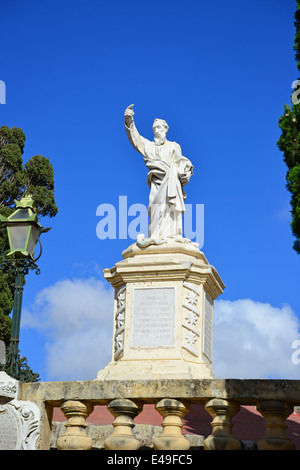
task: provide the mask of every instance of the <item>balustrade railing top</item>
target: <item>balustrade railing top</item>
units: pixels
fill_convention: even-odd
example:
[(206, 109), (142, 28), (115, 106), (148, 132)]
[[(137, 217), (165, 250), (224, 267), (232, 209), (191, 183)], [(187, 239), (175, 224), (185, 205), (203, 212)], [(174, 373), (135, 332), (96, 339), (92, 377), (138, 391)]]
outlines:
[(107, 380), (29, 383), (19, 384), (19, 399), (34, 401), (41, 409), (41, 430), (38, 448), (49, 449), (52, 423), (52, 412), (54, 407), (60, 407), (67, 418), (66, 431), (57, 441), (57, 448), (62, 449), (92, 449), (92, 441), (86, 432), (87, 425), (85, 421), (96, 405), (105, 405), (115, 418), (112, 435), (105, 441), (105, 448), (112, 450), (136, 450), (141, 446), (133, 431), (134, 425), (133, 419), (142, 411), (144, 404), (155, 404), (157, 410), (162, 416), (162, 434), (153, 441), (154, 449), (164, 450), (186, 450), (190, 445), (181, 432), (183, 416), (188, 412), (191, 404), (202, 403), (212, 418), (212, 433), (204, 440), (204, 448), (208, 450), (229, 450), (241, 448), (241, 442), (232, 436), (232, 418), (239, 410), (241, 405), (255, 405), (265, 420), (266, 435), (256, 444), (259, 450), (274, 449), (281, 450), (294, 449), (294, 444), (287, 438), (285, 421), (293, 411), (294, 406), (300, 406), (300, 381), (294, 380), (218, 379), (190, 380), (167, 379), (169, 380)]

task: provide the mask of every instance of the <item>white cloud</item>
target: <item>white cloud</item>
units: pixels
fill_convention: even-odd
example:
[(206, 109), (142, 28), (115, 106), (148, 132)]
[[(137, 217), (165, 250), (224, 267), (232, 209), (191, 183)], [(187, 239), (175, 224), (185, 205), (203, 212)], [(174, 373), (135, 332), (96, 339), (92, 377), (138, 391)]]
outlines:
[(278, 309), (267, 303), (262, 303), (247, 299), (232, 301), (219, 300), (215, 302), (214, 323), (214, 374), (220, 378), (288, 378), (292, 379), (299, 378), (300, 372), (300, 365), (293, 364), (292, 359), (293, 350), (292, 343), (299, 338), (299, 319), (287, 304)]
[(85, 279), (62, 280), (49, 287), (44, 289), (38, 294), (31, 310), (23, 310), (22, 328), (31, 328), (35, 329), (45, 336), (46, 341), (45, 345), (47, 361), (47, 380), (90, 380), (95, 379), (98, 371), (107, 365), (111, 359), (113, 316), (113, 293), (112, 288), (108, 287), (101, 281), (91, 278)]
[[(44, 335), (47, 361), (47, 380), (92, 380), (97, 377), (97, 372), (108, 364), (111, 359), (113, 318), (113, 290), (105, 281), (90, 279), (82, 279), (62, 280), (43, 290), (37, 295), (34, 305), (30, 310), (24, 310), (22, 320), (22, 328), (32, 328)], [(219, 300), (215, 302), (214, 323), (214, 355), (213, 370), (218, 378), (300, 378), (300, 365), (292, 363), (292, 356), (295, 351), (292, 345), (295, 340), (299, 340), (299, 319), (288, 305), (277, 308), (267, 303), (261, 303), (248, 299), (232, 301)]]

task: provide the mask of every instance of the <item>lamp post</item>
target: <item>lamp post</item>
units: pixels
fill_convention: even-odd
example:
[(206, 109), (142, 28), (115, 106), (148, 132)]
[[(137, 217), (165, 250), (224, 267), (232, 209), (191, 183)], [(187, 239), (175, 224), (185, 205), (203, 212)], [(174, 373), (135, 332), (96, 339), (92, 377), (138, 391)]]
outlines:
[[(41, 257), (42, 249), (40, 238), (41, 233), (47, 232), (50, 228), (43, 228), (39, 223), (37, 214), (34, 207), (34, 202), (30, 194), (26, 194), (20, 201), (16, 201), (16, 209), (8, 218), (0, 216), (0, 220), (2, 227), (6, 227), (9, 244), (9, 251), (5, 250), (5, 245), (2, 249), (2, 260), (1, 269), (6, 268), (9, 266), (15, 278), (14, 300), (13, 307), (12, 323), (9, 350), (7, 357), (6, 369), (11, 376), (18, 379), (20, 375), (20, 366), (18, 358), (20, 328), (22, 304), (23, 290), (25, 282), (25, 275), (31, 270), (35, 270), (36, 274), (41, 273), (36, 263), (36, 261)], [(40, 246), (40, 254), (34, 259), (34, 252), (38, 242)]]

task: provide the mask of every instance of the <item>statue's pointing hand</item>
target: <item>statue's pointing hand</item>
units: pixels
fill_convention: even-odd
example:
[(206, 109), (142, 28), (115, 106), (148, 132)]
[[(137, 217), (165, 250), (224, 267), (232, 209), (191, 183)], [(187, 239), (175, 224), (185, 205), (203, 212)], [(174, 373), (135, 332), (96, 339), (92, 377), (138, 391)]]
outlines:
[(134, 104), (131, 104), (131, 105), (127, 107), (124, 114), (125, 118), (125, 122), (127, 126), (129, 126), (133, 120), (134, 111), (130, 108), (133, 108)]

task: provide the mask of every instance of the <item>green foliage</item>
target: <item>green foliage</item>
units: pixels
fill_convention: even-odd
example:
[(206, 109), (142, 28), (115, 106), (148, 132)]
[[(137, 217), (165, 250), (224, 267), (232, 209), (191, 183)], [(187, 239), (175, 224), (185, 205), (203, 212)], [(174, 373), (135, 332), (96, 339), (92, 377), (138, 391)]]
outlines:
[(23, 165), (22, 156), (25, 140), (25, 136), (20, 129), (14, 128), (10, 129), (6, 126), (2, 126), (0, 129), (0, 205), (8, 207), (12, 205), (20, 193), (22, 188), (22, 181)]
[[(292, 218), (291, 225), (291, 229), (295, 239), (293, 247), (298, 254), (300, 254), (300, 101), (298, 95), (296, 100), (292, 100), (292, 106), (284, 105), (284, 113), (279, 120), (279, 126), (281, 130), (281, 135), (277, 143), (278, 147), (283, 153), (283, 157), (288, 169), (286, 176), (287, 188), (291, 194), (291, 214)], [(297, 67), (300, 72), (300, 2), (297, 0), (297, 9), (295, 13), (295, 23), (296, 32), (294, 42), (295, 57), (297, 62)]]
[(11, 324), (11, 320), (9, 316), (13, 307), (13, 297), (12, 292), (13, 280), (8, 273), (1, 273), (0, 278), (0, 337), (5, 343), (7, 345), (9, 344), (10, 336)]
[[(45, 216), (54, 217), (58, 211), (55, 201), (54, 192), (54, 175), (53, 168), (48, 158), (40, 155), (32, 156), (24, 165), (22, 156), (24, 151), (26, 137), (21, 128), (12, 127), (11, 129), (3, 125), (0, 129), (0, 214), (6, 217), (10, 215), (14, 209), (15, 205), (15, 200), (20, 200), (23, 195), (27, 192), (31, 194), (35, 204), (35, 209), (40, 216)], [(5, 343), (8, 348), (10, 338), (11, 322), (10, 314), (13, 306), (14, 278), (8, 270), (0, 272), (0, 337)], [(6, 242), (6, 232), (0, 232), (0, 251)], [(28, 373), (28, 368), (26, 358), (20, 358), (22, 365), (21, 371)]]
[(32, 382), (36, 382), (40, 381), (40, 376), (38, 373), (34, 373), (28, 365), (26, 357), (21, 357), (19, 351), (16, 358), (15, 368), (12, 368), (9, 362), (9, 354), (6, 355), (6, 363), (0, 366), (0, 370), (5, 372), (12, 377), (24, 383)]
[(21, 129), (13, 127), (11, 130), (5, 125), (0, 128), (0, 213), (4, 215), (2, 209), (13, 206), (15, 199), (20, 199), (24, 192), (30, 192), (34, 200), (37, 212), (41, 215), (52, 217), (56, 215), (58, 211), (54, 197), (54, 175), (53, 168), (48, 158), (40, 155), (36, 155), (31, 158), (23, 165), (22, 155), (24, 151), (25, 139), (25, 135)]
[(31, 158), (25, 165), (25, 176), (26, 188), (30, 193), (34, 199), (37, 210), (40, 215), (54, 217), (57, 213), (57, 209), (54, 197), (54, 175), (53, 168), (48, 158), (38, 155)]
[(294, 23), (296, 30), (294, 41), (294, 44), (295, 56), (297, 63), (297, 67), (299, 71), (300, 69), (300, 2), (298, 1), (295, 3), (297, 4), (297, 8), (295, 14), (295, 19)]
[(22, 382), (36, 382), (40, 381), (40, 376), (38, 373), (34, 373), (30, 367), (28, 366), (27, 359), (26, 357), (21, 357), (19, 354), (19, 373), (18, 377), (14, 377), (18, 380)]

